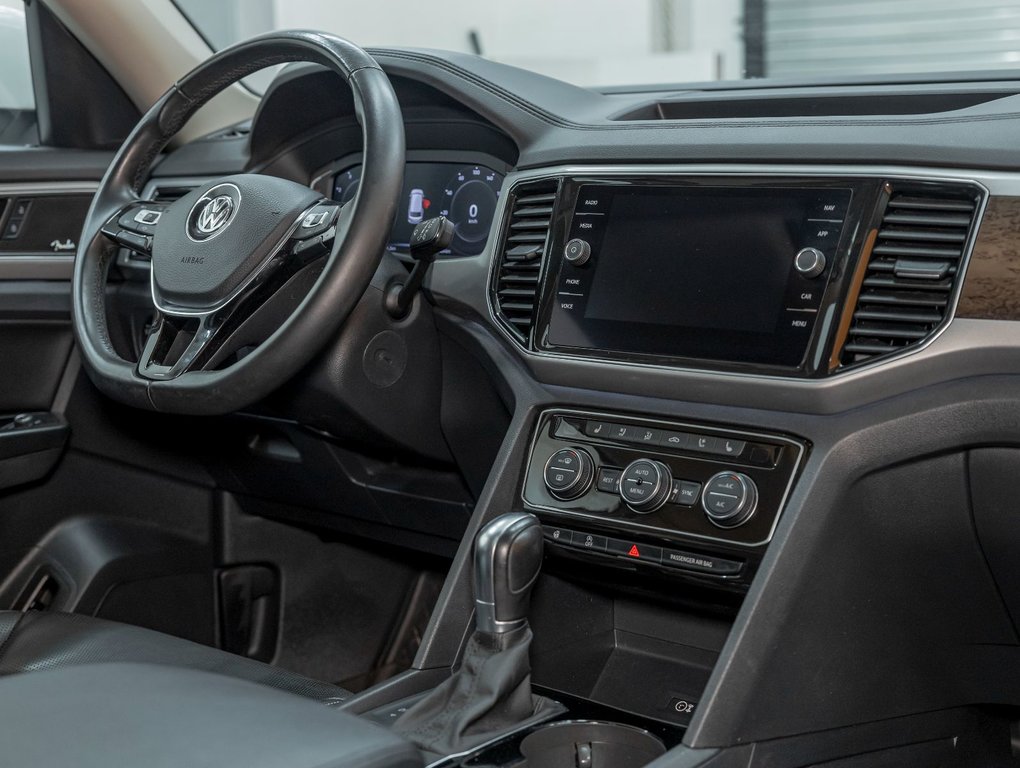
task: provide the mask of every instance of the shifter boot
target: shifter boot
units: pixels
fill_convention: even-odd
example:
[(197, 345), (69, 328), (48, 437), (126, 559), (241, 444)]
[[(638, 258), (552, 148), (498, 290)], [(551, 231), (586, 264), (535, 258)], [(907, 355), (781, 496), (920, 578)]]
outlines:
[(550, 700), (531, 694), (529, 650), (532, 634), (527, 625), (510, 632), (498, 634), (475, 632), (466, 647), (461, 667), (446, 681), (413, 706), (394, 723), (393, 730), (409, 739), (428, 752), (443, 756), (465, 752), (530, 721), (544, 719), (557, 705)]

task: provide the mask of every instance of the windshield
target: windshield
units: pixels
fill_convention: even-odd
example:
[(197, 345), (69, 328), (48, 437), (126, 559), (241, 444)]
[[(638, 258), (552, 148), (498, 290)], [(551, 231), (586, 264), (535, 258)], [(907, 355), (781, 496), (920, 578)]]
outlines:
[[(439, 48), (477, 54), (587, 87), (736, 80), (747, 78), (841, 77), (1012, 69), (1020, 65), (1020, 2), (1013, 0), (692, 0), (447, 0), (426, 4), (416, 0), (387, 0), (371, 3), (329, 0), (175, 0), (213, 47), (220, 48), (249, 36), (274, 29), (303, 28), (331, 31), (364, 46), (398, 46)], [(267, 77), (252, 85), (266, 85)]]

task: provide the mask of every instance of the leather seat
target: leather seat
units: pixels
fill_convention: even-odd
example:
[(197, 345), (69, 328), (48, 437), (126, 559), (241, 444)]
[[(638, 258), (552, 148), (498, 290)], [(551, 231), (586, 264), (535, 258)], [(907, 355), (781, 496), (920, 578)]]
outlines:
[(77, 614), (50, 612), (26, 612), (0, 611), (0, 676), (65, 667), (114, 662), (136, 662), (199, 670), (245, 680), (315, 700), (327, 706), (338, 705), (353, 694), (334, 685), (316, 681), (263, 663), (154, 631)]

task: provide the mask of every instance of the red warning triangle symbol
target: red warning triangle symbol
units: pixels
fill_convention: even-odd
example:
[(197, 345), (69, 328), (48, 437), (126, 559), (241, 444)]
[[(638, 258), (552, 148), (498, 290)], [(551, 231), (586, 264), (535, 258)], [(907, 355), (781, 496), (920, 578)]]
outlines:
[(636, 544), (629, 549), (628, 555), (632, 557), (640, 557), (640, 552)]

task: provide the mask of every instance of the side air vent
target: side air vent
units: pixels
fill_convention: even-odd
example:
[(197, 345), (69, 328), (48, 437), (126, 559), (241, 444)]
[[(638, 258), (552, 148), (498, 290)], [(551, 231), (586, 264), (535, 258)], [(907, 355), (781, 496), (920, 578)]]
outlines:
[(498, 319), (520, 343), (528, 345), (537, 307), (539, 287), (548, 247), (549, 232), (559, 181), (553, 180), (519, 185), (513, 192), (510, 216), (497, 252), (498, 262), (493, 289), (495, 307)]
[(981, 195), (977, 190), (963, 187), (922, 188), (912, 189), (897, 187), (891, 191), (864, 277), (840, 360), (841, 366), (854, 365), (894, 353), (922, 342), (941, 326), (950, 311), (966, 251), (975, 225)]

